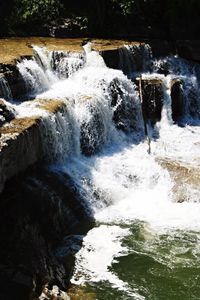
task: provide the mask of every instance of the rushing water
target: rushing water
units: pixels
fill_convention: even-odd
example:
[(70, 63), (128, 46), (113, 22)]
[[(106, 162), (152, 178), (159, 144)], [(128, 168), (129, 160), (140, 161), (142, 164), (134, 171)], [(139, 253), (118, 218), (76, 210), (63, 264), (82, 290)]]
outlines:
[[(167, 300), (199, 299), (200, 291), (200, 191), (198, 179), (200, 157), (199, 124), (200, 103), (199, 94), (199, 67), (185, 62), (176, 57), (159, 60), (152, 60), (148, 73), (146, 64), (143, 76), (147, 79), (156, 78), (161, 80), (164, 93), (161, 120), (151, 128), (151, 154), (148, 153), (148, 145), (145, 137), (141, 106), (138, 92), (135, 85), (120, 71), (107, 68), (101, 56), (87, 45), (82, 54), (51, 52), (35, 47), (36, 57), (32, 60), (24, 60), (18, 67), (26, 82), (27, 92), (34, 94), (43, 99), (61, 98), (66, 104), (66, 111), (56, 119), (48, 116), (46, 126), (49, 132), (45, 137), (54, 141), (50, 146), (59, 153), (56, 157), (58, 162), (54, 164), (54, 168), (68, 174), (90, 207), (97, 224), (83, 239), (83, 244), (76, 256), (75, 268), (71, 280), (72, 284), (82, 286), (87, 300), (87, 294), (98, 300), (134, 299)], [(183, 95), (183, 114), (180, 123), (181, 127), (173, 123), (170, 90), (171, 81), (178, 76), (181, 80), (181, 87)], [(138, 72), (137, 68), (131, 67), (135, 60), (130, 58), (130, 51), (127, 72)], [(126, 64), (121, 60), (126, 59), (127, 51), (134, 50), (127, 47), (120, 56), (120, 64)], [(17, 107), (19, 115), (27, 114), (26, 104)], [(168, 76), (158, 73), (167, 66)], [(36, 108), (31, 108), (32, 115)], [(135, 74), (129, 74), (130, 79)]]

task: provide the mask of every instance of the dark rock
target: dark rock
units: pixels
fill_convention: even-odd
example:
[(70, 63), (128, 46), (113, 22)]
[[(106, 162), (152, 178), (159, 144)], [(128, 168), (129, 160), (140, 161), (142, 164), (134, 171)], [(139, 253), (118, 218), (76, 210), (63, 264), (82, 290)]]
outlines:
[(108, 88), (108, 92), (111, 97), (111, 103), (113, 115), (113, 120), (117, 129), (121, 130), (127, 133), (133, 130), (134, 131), (138, 131), (138, 129), (141, 129), (141, 125), (140, 121), (142, 116), (141, 113), (141, 107), (139, 101), (132, 99), (134, 98), (131, 99), (133, 91), (138, 87), (133, 83), (132, 82), (133, 88), (132, 86), (133, 90), (130, 90), (130, 94), (124, 94), (125, 84), (127, 83), (123, 83), (121, 82), (116, 78), (114, 79), (113, 79)]
[(26, 91), (25, 83), (16, 65), (12, 64), (0, 64), (0, 73), (2, 73), (6, 79), (9, 85), (12, 95), (13, 98), (15, 99), (19, 99), (23, 98), (24, 95), (25, 97)]
[(89, 112), (90, 110), (91, 115), (90, 120), (87, 122), (83, 122), (81, 125), (81, 132), (80, 141), (82, 153), (86, 154), (84, 155), (89, 155), (93, 154), (101, 148), (104, 143), (105, 134), (105, 130), (102, 118), (100, 113), (92, 104), (88, 103), (87, 104)]
[(172, 117), (175, 122), (179, 120), (183, 115), (183, 109), (184, 105), (183, 100), (183, 96), (181, 86), (181, 81), (176, 80), (173, 84), (172, 82), (171, 90), (172, 108)]
[(127, 116), (126, 115), (125, 103), (122, 101), (120, 101), (120, 100), (123, 95), (123, 93), (119, 86), (119, 83), (117, 79), (115, 79), (110, 85), (109, 89), (110, 93), (112, 96), (111, 106), (116, 108), (113, 113), (113, 121), (115, 122), (116, 126), (117, 129), (125, 131), (127, 130), (124, 120)]
[(170, 41), (158, 39), (148, 40), (147, 42), (150, 46), (152, 50), (152, 56), (155, 58), (157, 58), (177, 53), (176, 52), (175, 46), (173, 42), (174, 41)]
[[(31, 165), (42, 159), (48, 159), (48, 154), (49, 153), (45, 152), (45, 147), (49, 148), (46, 144), (48, 140), (43, 141), (43, 137), (45, 140), (45, 134), (46, 130), (42, 118), (38, 117), (28, 117), (24, 118), (19, 118), (13, 119), (8, 123), (4, 126), (0, 127), (0, 193), (3, 189), (4, 183), (13, 176), (18, 175), (19, 173), (24, 171)], [(53, 114), (62, 113), (66, 105), (61, 101), (51, 99), (47, 104), (46, 100), (44, 103), (41, 98), (41, 100), (36, 101), (38, 106), (43, 109)]]
[(42, 152), (41, 144), (42, 144), (40, 132), (39, 125), (40, 120), (33, 118), (25, 118), (21, 119), (15, 119), (10, 122), (8, 126), (0, 128), (1, 137), (0, 144), (0, 191), (2, 191), (4, 184), (8, 179), (24, 170), (29, 166), (34, 163), (41, 158)]
[(112, 50), (106, 50), (101, 52), (101, 54), (106, 64), (109, 68), (117, 69), (121, 69), (119, 67), (119, 49), (116, 49)]
[(200, 41), (198, 40), (180, 40), (176, 42), (177, 52), (180, 57), (190, 60), (200, 62)]
[(152, 125), (161, 120), (161, 114), (163, 103), (163, 89), (162, 84), (160, 81), (148, 80), (142, 80), (141, 86), (142, 90), (142, 105), (143, 115), (145, 122), (149, 121), (153, 124)]
[(140, 72), (144, 71), (146, 63), (148, 62), (151, 57), (151, 51), (148, 45), (144, 43), (139, 43), (131, 44), (130, 42), (129, 48), (125, 47), (117, 48), (119, 49), (101, 51), (101, 54), (106, 64), (109, 68), (112, 68), (122, 70), (124, 74), (129, 75), (133, 72)]
[(65, 291), (72, 271), (74, 260), (69, 263), (66, 257), (62, 259), (61, 257), (55, 255), (56, 249), (64, 237), (73, 234), (85, 234), (92, 225), (93, 220), (91, 212), (82, 199), (80, 202), (80, 196), (76, 188), (70, 180), (68, 176), (60, 172), (53, 172), (41, 167), (37, 167), (27, 171), (24, 175), (18, 176), (7, 183), (4, 191), (0, 196), (0, 209), (1, 213), (0, 224), (0, 233), (2, 245), (0, 249), (0, 278), (1, 282), (0, 299), (14, 299), (27, 300), (31, 294), (38, 298), (41, 293), (44, 282), (47, 277), (49, 284), (56, 284)]
[(1, 127), (4, 123), (9, 122), (15, 118), (14, 112), (12, 108), (12, 111), (5, 103), (3, 99), (0, 99), (0, 125)]

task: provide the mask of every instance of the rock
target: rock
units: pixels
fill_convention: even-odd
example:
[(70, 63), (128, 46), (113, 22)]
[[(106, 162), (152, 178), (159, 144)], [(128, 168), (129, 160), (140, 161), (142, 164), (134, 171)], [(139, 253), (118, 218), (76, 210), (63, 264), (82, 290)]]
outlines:
[[(65, 291), (69, 283), (69, 279), (74, 265), (74, 260), (68, 263), (68, 256), (63, 258), (56, 254), (56, 249), (64, 237), (70, 236), (78, 233), (83, 236), (92, 227), (92, 214), (86, 204), (66, 174), (59, 172), (53, 172), (40, 166), (35, 167), (28, 170), (22, 175), (19, 175), (8, 182), (3, 192), (0, 196), (0, 209), (1, 213), (0, 224), (0, 231), (1, 241), (4, 246), (0, 248), (0, 278), (1, 282), (0, 299), (8, 300), (13, 299), (27, 300), (28, 299), (38, 299), (42, 292), (46, 283), (49, 283), (48, 291), (52, 291), (52, 285), (57, 285), (61, 289)], [(65, 293), (60, 293), (64, 300)]]
[(68, 295), (69, 295), (71, 300), (80, 300), (78, 299), (85, 300), (94, 300), (98, 297), (97, 296), (94, 292), (88, 292), (86, 288), (83, 286), (78, 286), (74, 285), (70, 287), (68, 291)]
[(105, 50), (101, 52), (101, 54), (106, 64), (109, 68), (118, 69), (119, 69), (119, 49), (114, 49), (112, 50)]
[(16, 65), (14, 64), (0, 64), (0, 73), (2, 73), (9, 85), (10, 91), (11, 89), (12, 97), (15, 99), (19, 99), (24, 97), (26, 93), (26, 90), (25, 83)]
[(105, 136), (105, 128), (102, 117), (101, 113), (91, 102), (90, 104), (88, 101), (84, 104), (87, 105), (87, 109), (90, 116), (89, 120), (84, 121), (81, 123), (81, 127), (80, 131), (81, 131), (80, 141), (82, 153), (86, 155), (90, 155), (94, 153), (100, 149), (104, 143), (106, 137)]
[[(2, 191), (4, 186), (5, 182), (13, 176), (17, 175), (21, 172), (26, 170), (30, 165), (32, 165), (44, 157), (45, 153), (44, 146), (48, 148), (47, 141), (43, 141), (42, 137), (42, 133), (45, 130), (42, 118), (38, 116), (34, 116), (36, 117), (15, 118), (5, 125), (0, 128), (0, 192)], [(56, 114), (63, 111), (65, 104), (60, 100), (54, 100), (44, 101), (41, 99), (35, 101), (35, 105), (37, 104), (38, 107), (44, 109), (48, 112), (52, 114)], [(7, 117), (11, 118), (11, 115), (7, 116)]]
[(0, 99), (0, 125), (1, 127), (4, 123), (9, 122), (15, 118), (14, 110), (12, 107), (12, 110), (10, 105), (10, 107), (6, 105), (6, 102), (2, 99)]
[[(159, 79), (143, 79), (137, 78), (136, 83), (138, 86), (139, 91), (142, 104), (143, 116), (145, 122), (150, 121), (151, 121), (152, 125), (154, 125), (158, 120), (159, 122), (161, 118), (161, 114), (163, 103), (163, 90), (162, 81)], [(140, 79), (141, 81), (141, 88), (140, 85)], [(142, 96), (141, 94), (142, 91)]]
[(10, 122), (8, 126), (0, 128), (1, 137), (0, 140), (0, 191), (2, 191), (5, 182), (13, 176), (18, 174), (22, 171), (26, 170), (26, 168), (37, 161), (41, 156), (42, 151), (41, 146), (42, 141), (39, 132), (39, 128), (40, 118), (24, 118), (22, 119), (15, 119)]
[(124, 74), (129, 75), (133, 72), (140, 72), (144, 71), (145, 67), (145, 63), (148, 61), (151, 56), (151, 52), (150, 48), (148, 44), (135, 42), (136, 43), (132, 43), (128, 44), (128, 47), (124, 46), (125, 47), (118, 47), (117, 49), (105, 50), (101, 52), (101, 54), (106, 64), (109, 68), (119, 69), (123, 71)]
[(176, 43), (177, 52), (180, 57), (190, 60), (198, 62), (200, 62), (200, 41), (198, 40), (178, 40)]
[(184, 108), (183, 97), (181, 86), (181, 81), (179, 80), (174, 80), (176, 81), (172, 82), (171, 90), (172, 108), (172, 118), (175, 122), (180, 120), (180, 119), (183, 115), (184, 112), (183, 109)]
[(175, 161), (171, 159), (162, 158), (158, 158), (157, 160), (160, 165), (164, 168), (168, 170), (168, 171), (174, 180), (173, 193), (174, 197), (174, 201), (179, 202), (187, 201), (191, 201), (190, 197), (188, 200), (188, 194), (187, 190), (188, 188), (193, 190), (193, 201), (198, 201), (199, 203), (200, 187), (199, 189), (200, 172), (198, 164), (194, 166), (195, 165), (186, 164), (183, 162)]

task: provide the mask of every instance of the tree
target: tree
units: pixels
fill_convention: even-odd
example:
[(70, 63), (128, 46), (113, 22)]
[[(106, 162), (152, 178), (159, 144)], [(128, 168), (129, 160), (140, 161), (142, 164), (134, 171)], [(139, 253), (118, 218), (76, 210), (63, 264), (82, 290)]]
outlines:
[(58, 0), (15, 0), (14, 9), (14, 11), (15, 19), (13, 15), (13, 17), (16, 21), (18, 23), (26, 23), (39, 22), (43, 23), (48, 22), (58, 17), (60, 12), (61, 6), (60, 1)]

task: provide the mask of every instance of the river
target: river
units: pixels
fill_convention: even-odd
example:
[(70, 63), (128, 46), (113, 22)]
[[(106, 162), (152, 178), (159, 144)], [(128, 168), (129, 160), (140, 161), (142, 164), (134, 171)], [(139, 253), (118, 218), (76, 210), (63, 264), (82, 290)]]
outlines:
[[(90, 208), (96, 224), (84, 237), (77, 236), (73, 238), (74, 247), (79, 245), (79, 239), (83, 239), (83, 244), (75, 256), (75, 265), (71, 283), (84, 291), (86, 299), (111, 300), (145, 299), (154, 300), (190, 300), (199, 299), (200, 291), (200, 212), (199, 163), (200, 137), (199, 116), (200, 111), (199, 82), (199, 65), (190, 64), (180, 58), (172, 57), (151, 61), (151, 67), (144, 65), (142, 76), (147, 79), (158, 79), (162, 82), (163, 92), (163, 106), (160, 122), (148, 125), (149, 144), (145, 136), (144, 125), (139, 94), (135, 84), (130, 79), (137, 75), (134, 66), (130, 65), (128, 77), (121, 71), (108, 68), (101, 55), (86, 44), (83, 53), (66, 54), (57, 62), (54, 56), (54, 70), (52, 70), (52, 54), (41, 48), (35, 46), (36, 60), (24, 60), (17, 65), (26, 83), (28, 92), (38, 99), (61, 99), (66, 102), (66, 112), (64, 125), (67, 129), (61, 132), (51, 126), (49, 135), (56, 142), (52, 145), (57, 153), (50, 168), (68, 174)], [(183, 113), (177, 123), (172, 120), (172, 107), (168, 84), (177, 76), (181, 81), (181, 87), (183, 95)], [(27, 108), (22, 104), (16, 108), (20, 116), (27, 114)], [(168, 66), (167, 77), (159, 73), (159, 67), (164, 64)], [(57, 250), (64, 255), (65, 246)], [(31, 106), (31, 115), (35, 109)], [(61, 117), (60, 124), (64, 122)]]

